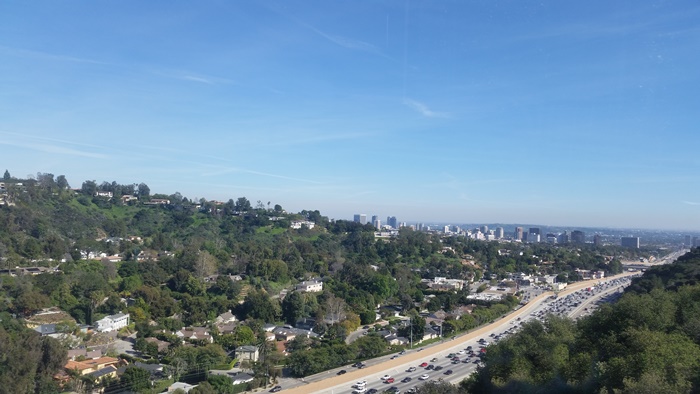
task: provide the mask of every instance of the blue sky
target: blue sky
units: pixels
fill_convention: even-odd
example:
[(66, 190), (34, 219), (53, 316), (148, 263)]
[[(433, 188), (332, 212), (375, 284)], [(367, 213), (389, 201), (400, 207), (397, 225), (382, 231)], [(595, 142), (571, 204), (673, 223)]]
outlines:
[(152, 191), (221, 200), (240, 197), (281, 204), (287, 210), (318, 209), (328, 217), (349, 219), (356, 213), (398, 216), (399, 221), (540, 223), (554, 225), (700, 229), (700, 160), (696, 154), (700, 140), (700, 5), (694, 1), (615, 2), (605, 1), (253, 1), (141, 2), (48, 1), (0, 3), (0, 165), (19, 178), (39, 171), (65, 175), (74, 188), (86, 180), (148, 183)]

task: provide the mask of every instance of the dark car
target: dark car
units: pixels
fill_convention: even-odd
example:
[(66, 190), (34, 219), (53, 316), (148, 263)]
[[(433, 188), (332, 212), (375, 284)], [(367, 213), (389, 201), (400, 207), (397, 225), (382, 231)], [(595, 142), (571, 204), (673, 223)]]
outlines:
[(346, 373), (348, 371), (344, 370), (341, 370), (337, 372), (337, 375), (342, 375)]
[(365, 393), (368, 394), (374, 394), (378, 393), (378, 390), (373, 388), (371, 389), (370, 389)]
[(445, 371), (444, 374), (447, 375), (451, 375), (453, 372), (453, 370), (449, 369)]
[(431, 364), (429, 365), (424, 369), (431, 370), (435, 369), (435, 366)]
[(400, 381), (403, 383), (407, 383), (411, 381), (413, 379), (410, 377), (406, 377)]
[(443, 367), (439, 365), (437, 366), (435, 366), (434, 369), (435, 371), (439, 371), (443, 369)]
[(278, 392), (282, 390), (282, 387), (278, 385), (274, 387), (269, 391), (273, 393), (274, 393)]

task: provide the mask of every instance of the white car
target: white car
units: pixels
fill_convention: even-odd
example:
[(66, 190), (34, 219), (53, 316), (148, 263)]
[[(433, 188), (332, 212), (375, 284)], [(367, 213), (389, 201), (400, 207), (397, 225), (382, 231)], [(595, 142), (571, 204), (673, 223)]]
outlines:
[(357, 388), (363, 388), (363, 390), (366, 386), (366, 384), (367, 382), (363, 380), (364, 381), (359, 381), (352, 387)]
[(358, 388), (353, 391), (352, 393), (355, 394), (361, 394), (365, 393), (366, 389), (365, 387), (361, 387), (363, 388)]
[(383, 375), (385, 376), (381, 377), (381, 381), (382, 379), (383, 381), (389, 379), (390, 377), (390, 375)]
[(429, 375), (428, 374), (424, 374), (420, 376), (419, 379), (422, 380), (427, 380), (429, 379)]

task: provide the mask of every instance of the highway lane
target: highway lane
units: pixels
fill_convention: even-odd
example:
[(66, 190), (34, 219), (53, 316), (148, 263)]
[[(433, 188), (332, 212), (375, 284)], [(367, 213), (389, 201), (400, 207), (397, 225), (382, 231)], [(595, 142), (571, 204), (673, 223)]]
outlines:
[[(345, 367), (348, 372), (343, 375), (335, 375), (339, 369), (326, 372), (315, 376), (318, 380), (282, 391), (286, 394), (327, 393), (332, 394), (350, 394), (353, 390), (350, 385), (358, 381), (367, 380), (367, 389), (374, 388), (381, 391), (385, 390), (394, 385), (403, 390), (416, 384), (417, 377), (427, 372), (431, 379), (442, 377), (449, 381), (458, 381), (473, 371), (475, 364), (466, 364), (454, 365), (455, 374), (451, 376), (443, 375), (444, 370), (450, 369), (446, 365), (453, 365), (446, 361), (445, 355), (451, 352), (456, 352), (470, 346), (474, 347), (478, 339), (483, 338), (488, 339), (492, 333), (496, 335), (511, 328), (511, 323), (526, 318), (532, 313), (537, 311), (539, 307), (548, 302), (552, 292), (546, 292), (534, 298), (531, 302), (507, 316), (479, 329), (462, 335), (453, 340), (447, 340), (421, 350), (411, 350), (402, 356), (360, 369)], [(443, 366), (443, 371), (429, 372), (419, 370), (411, 373), (405, 372), (411, 366), (416, 367), (423, 362), (428, 362), (433, 358), (438, 358), (439, 365)], [(559, 297), (565, 296), (578, 290), (595, 285), (602, 280), (596, 279), (572, 284), (559, 293)], [(638, 274), (634, 272), (625, 273), (603, 279), (606, 281)], [(381, 376), (389, 375), (395, 378), (396, 382), (392, 384), (382, 383)], [(413, 378), (410, 383), (397, 383), (403, 378), (409, 375)]]

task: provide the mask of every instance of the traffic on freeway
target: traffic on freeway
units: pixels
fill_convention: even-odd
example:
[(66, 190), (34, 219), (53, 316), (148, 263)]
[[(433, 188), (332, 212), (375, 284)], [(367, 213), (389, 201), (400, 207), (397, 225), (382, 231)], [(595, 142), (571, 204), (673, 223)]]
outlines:
[(328, 371), (328, 377), (304, 386), (284, 390), (292, 394), (300, 393), (359, 394), (374, 394), (380, 392), (413, 392), (418, 385), (431, 380), (442, 380), (455, 383), (460, 381), (472, 374), (480, 364), (482, 355), (488, 352), (488, 345), (499, 341), (514, 333), (527, 321), (533, 319), (543, 319), (547, 314), (552, 313), (569, 316), (577, 312), (577, 308), (586, 303), (589, 309), (593, 309), (597, 300), (629, 285), (631, 277), (640, 273), (627, 273), (601, 280), (574, 283), (554, 298), (552, 293), (543, 293), (515, 312), (487, 326), (456, 338), (424, 349), (410, 350), (399, 356), (375, 365), (368, 366), (363, 364), (361, 369), (352, 366), (343, 368), (347, 374), (333, 376), (338, 371)]

